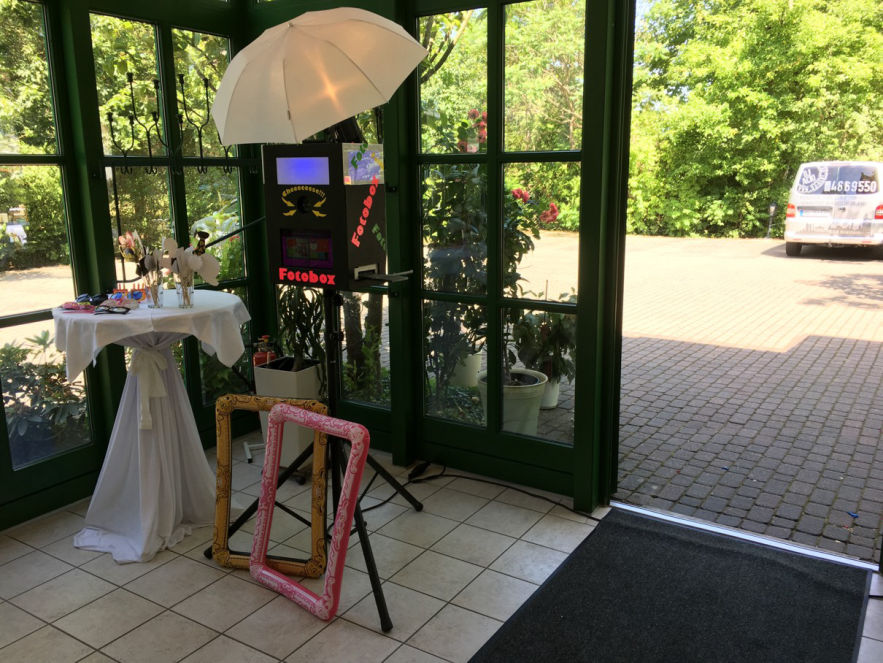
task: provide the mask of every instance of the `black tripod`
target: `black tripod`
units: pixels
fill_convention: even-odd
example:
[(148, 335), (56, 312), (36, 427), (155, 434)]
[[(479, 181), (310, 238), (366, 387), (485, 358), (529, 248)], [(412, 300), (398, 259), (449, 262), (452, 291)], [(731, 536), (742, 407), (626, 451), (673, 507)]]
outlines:
[[(335, 416), (340, 396), (340, 385), (339, 380), (343, 338), (340, 328), (339, 308), (342, 298), (334, 289), (324, 289), (323, 293), (329, 414)], [(383, 631), (388, 632), (393, 626), (388, 612), (361, 507), (357, 502), (354, 514), (355, 529), (358, 534)], [(347, 463), (347, 455), (340, 438), (329, 436), (327, 447), (332, 489), (334, 516), (336, 513), (341, 491), (341, 474)], [(419, 512), (424, 506), (375, 459), (369, 453), (365, 462), (412, 505)], [(297, 473), (312, 455), (313, 449), (311, 444), (277, 477), (277, 488)], [(245, 524), (257, 511), (259, 500), (254, 500), (228, 528), (228, 538)], [(309, 524), (301, 516), (279, 502), (274, 505), (304, 523)], [(212, 558), (212, 547), (203, 551), (206, 558)]]

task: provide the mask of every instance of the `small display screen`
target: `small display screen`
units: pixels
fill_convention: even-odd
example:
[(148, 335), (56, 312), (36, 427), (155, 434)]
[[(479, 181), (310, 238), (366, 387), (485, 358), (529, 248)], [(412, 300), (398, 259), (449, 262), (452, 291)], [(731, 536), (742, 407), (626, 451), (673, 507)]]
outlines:
[(332, 237), (330, 232), (314, 231), (281, 230), (282, 264), (291, 268), (333, 269)]
[(316, 157), (276, 157), (277, 185), (330, 185), (329, 157), (318, 156)]

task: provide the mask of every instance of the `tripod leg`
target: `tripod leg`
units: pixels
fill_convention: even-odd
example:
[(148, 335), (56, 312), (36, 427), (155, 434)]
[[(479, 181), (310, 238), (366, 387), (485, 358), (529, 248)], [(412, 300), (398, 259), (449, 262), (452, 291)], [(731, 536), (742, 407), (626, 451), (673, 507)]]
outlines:
[[(388, 632), (393, 627), (386, 603), (363, 515), (360, 506), (356, 504), (354, 515), (354, 519), (371, 585), (378, 611), (383, 632)], [(343, 445), (341, 439), (328, 437), (328, 445), (331, 456), (330, 460), (334, 511), (335, 519), (337, 515), (337, 506), (340, 496), (341, 471), (345, 471), (346, 463), (343, 452)]]
[(417, 512), (422, 511), (423, 507), (422, 503), (415, 498), (411, 493), (376, 460), (369, 454), (366, 459), (367, 463), (388, 483), (392, 486), (394, 490), (400, 494), (414, 507)]
[(379, 575), (368, 536), (367, 530), (361, 508), (357, 505), (355, 509), (354, 518), (364, 557), (381, 624), (381, 628), (384, 633), (390, 631), (393, 626), (383, 592)]
[[(277, 490), (287, 480), (298, 471), (305, 461), (312, 455), (313, 447), (311, 443), (283, 472), (279, 474), (277, 482)], [(234, 522), (229, 525), (227, 536), (228, 540), (239, 529), (254, 515), (258, 508), (259, 499), (255, 499), (239, 516)], [(203, 553), (206, 559), (212, 559), (212, 546), (209, 546)]]

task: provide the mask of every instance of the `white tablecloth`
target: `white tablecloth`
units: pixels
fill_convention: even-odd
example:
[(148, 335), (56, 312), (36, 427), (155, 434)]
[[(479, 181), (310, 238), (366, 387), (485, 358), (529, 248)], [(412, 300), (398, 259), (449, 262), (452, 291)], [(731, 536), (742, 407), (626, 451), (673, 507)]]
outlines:
[[(213, 523), (215, 477), (205, 458), (186, 390), (169, 348), (173, 342), (192, 334), (225, 365), (232, 365), (244, 351), (239, 325), (251, 319), (240, 298), (228, 293), (200, 290), (194, 294), (192, 309), (180, 309), (174, 306), (157, 309), (141, 308), (124, 315), (111, 314), (93, 315), (53, 310), (57, 349), (66, 353), (67, 379), (74, 379), (109, 342), (135, 348), (105, 458), (86, 518), (86, 527), (73, 538), (75, 547), (110, 552), (117, 562), (149, 561), (159, 550), (173, 546), (191, 531), (191, 526)], [(165, 301), (176, 301), (167, 291)]]

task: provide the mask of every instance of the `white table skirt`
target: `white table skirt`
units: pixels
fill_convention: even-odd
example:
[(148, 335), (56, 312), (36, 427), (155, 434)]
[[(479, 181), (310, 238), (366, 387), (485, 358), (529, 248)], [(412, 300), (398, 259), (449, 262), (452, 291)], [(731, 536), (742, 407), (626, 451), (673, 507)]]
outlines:
[[(250, 318), (238, 297), (224, 293), (198, 291), (194, 299), (195, 308), (187, 312), (175, 308), (152, 311), (142, 309), (123, 316), (106, 315), (102, 317), (55, 313), (58, 347), (91, 347), (88, 335), (113, 337), (112, 342), (135, 348), (104, 462), (88, 510), (84, 528), (74, 538), (75, 547), (111, 553), (116, 562), (141, 562), (151, 560), (159, 550), (175, 546), (193, 527), (214, 522), (215, 478), (203, 451), (186, 389), (171, 352), (169, 345), (193, 333), (204, 342), (209, 339), (224, 350), (222, 361), (230, 366), (244, 351), (238, 325)], [(142, 417), (142, 391), (155, 378), (152, 390), (165, 395), (147, 397), (148, 412)], [(120, 337), (120, 329), (148, 329), (164, 326), (178, 331), (151, 331)], [(138, 364), (153, 364), (157, 367), (134, 371)], [(83, 369), (69, 364), (68, 373)], [(86, 355), (79, 354), (81, 364)]]

